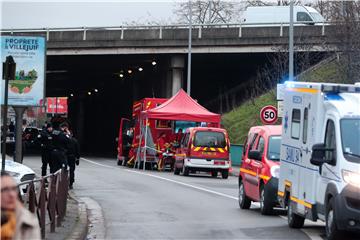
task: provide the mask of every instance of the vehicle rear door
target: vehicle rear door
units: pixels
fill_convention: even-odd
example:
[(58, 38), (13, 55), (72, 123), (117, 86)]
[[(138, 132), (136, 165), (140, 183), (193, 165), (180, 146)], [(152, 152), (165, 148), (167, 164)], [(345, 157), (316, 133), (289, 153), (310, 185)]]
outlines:
[(227, 146), (225, 133), (220, 131), (206, 130), (202, 130), (194, 132), (193, 143), (191, 149), (191, 162), (197, 165), (202, 165), (206, 166), (213, 165), (224, 165), (226, 160), (228, 160), (228, 155), (226, 150)]
[(131, 140), (130, 143), (128, 138), (127, 131), (129, 129), (130, 125), (130, 120), (125, 118), (122, 118), (120, 124), (118, 139), (118, 157), (127, 157), (126, 154), (125, 147), (129, 144), (131, 144)]

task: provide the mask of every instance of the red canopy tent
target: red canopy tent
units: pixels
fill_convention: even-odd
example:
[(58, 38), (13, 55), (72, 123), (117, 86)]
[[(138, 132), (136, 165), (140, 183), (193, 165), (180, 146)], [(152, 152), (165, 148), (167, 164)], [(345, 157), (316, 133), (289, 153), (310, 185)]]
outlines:
[(191, 121), (195, 122), (199, 122), (216, 123), (219, 127), (221, 119), (220, 114), (216, 114), (209, 111), (203, 107), (199, 104), (193, 99), (182, 89), (180, 89), (179, 92), (167, 101), (155, 108), (142, 112), (143, 118), (151, 119), (166, 120)]
[[(168, 100), (159, 106), (155, 108), (142, 112), (141, 115), (142, 120), (141, 121), (142, 126), (141, 129), (145, 128), (144, 130), (145, 132), (140, 136), (139, 144), (141, 147), (143, 135), (144, 137), (144, 149), (152, 149), (147, 144), (147, 140), (149, 132), (148, 134), (148, 124), (143, 125), (143, 120), (147, 121), (148, 119), (167, 120), (187, 121), (196, 122), (202, 122), (211, 123), (216, 126), (220, 128), (221, 115), (213, 113), (204, 108), (193, 99), (181, 88), (178, 93)], [(143, 167), (145, 171), (146, 160), (147, 152), (146, 150), (142, 152), (143, 156), (144, 163)], [(140, 161), (140, 157), (139, 159), (138, 156), (136, 161)]]

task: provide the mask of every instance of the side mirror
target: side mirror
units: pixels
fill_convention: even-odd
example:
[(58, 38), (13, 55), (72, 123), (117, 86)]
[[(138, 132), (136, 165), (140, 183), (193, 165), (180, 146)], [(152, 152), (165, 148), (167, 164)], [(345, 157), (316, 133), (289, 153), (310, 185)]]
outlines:
[(251, 159), (258, 160), (256, 161), (261, 161), (262, 159), (262, 157), (260, 151), (256, 150), (250, 150), (248, 154), (248, 158)]
[(311, 164), (318, 166), (320, 166), (325, 163), (330, 163), (334, 160), (330, 159), (326, 159), (326, 152), (330, 152), (329, 151), (333, 152), (335, 150), (333, 149), (327, 148), (326, 149), (325, 144), (321, 143), (319, 144), (317, 144), (313, 145), (312, 150), (311, 158), (310, 160)]

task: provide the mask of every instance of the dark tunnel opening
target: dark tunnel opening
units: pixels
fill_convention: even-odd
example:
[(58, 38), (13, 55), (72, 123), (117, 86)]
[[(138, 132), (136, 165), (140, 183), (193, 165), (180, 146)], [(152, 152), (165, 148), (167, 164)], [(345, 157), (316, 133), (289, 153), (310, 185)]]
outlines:
[[(72, 127), (74, 135), (78, 137), (82, 147), (82, 152), (93, 155), (103, 155), (116, 156), (116, 141), (120, 120), (123, 116), (129, 118), (131, 114), (132, 102), (145, 97), (166, 97), (167, 82), (171, 81), (170, 54), (159, 54), (155, 55), (88, 55), (66, 56), (47, 56), (47, 82), (46, 89), (47, 97), (58, 96), (69, 96), (69, 108), (68, 119)], [(210, 110), (218, 113), (228, 110), (219, 106), (218, 94), (237, 88), (236, 99), (232, 99), (232, 105), (239, 104), (233, 101), (243, 100), (242, 91), (258, 72), (271, 58), (271, 53), (243, 53), (239, 54), (192, 54), (192, 69), (191, 96)], [(186, 89), (186, 67), (182, 71), (183, 79), (183, 88)], [(186, 63), (187, 54), (182, 55)]]

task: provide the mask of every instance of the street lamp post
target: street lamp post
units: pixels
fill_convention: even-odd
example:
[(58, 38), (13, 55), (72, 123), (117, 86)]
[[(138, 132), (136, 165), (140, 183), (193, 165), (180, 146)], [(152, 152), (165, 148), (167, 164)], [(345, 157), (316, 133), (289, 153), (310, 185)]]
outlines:
[(191, 91), (191, 57), (192, 39), (192, 5), (191, 0), (189, 2), (189, 28), (188, 45), (188, 61), (187, 78), (187, 93), (190, 97)]
[(16, 64), (12, 56), (7, 56), (5, 62), (3, 62), (3, 75), (2, 77), (4, 81), (5, 79), (4, 94), (4, 103), (3, 124), (2, 135), (3, 139), (2, 146), (2, 162), (1, 171), (5, 171), (6, 150), (6, 146), (7, 128), (8, 130), (7, 122), (8, 102), (8, 86), (9, 80), (14, 79), (15, 79), (15, 76)]
[(294, 29), (294, 16), (293, 12), (294, 6), (294, 1), (292, 0), (290, 0), (290, 14), (289, 33), (289, 80), (292, 81), (294, 80), (294, 33), (293, 35)]

